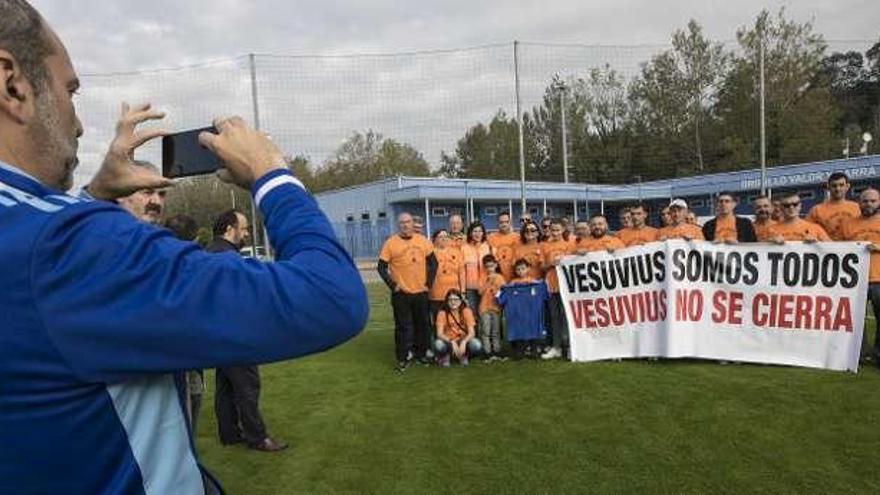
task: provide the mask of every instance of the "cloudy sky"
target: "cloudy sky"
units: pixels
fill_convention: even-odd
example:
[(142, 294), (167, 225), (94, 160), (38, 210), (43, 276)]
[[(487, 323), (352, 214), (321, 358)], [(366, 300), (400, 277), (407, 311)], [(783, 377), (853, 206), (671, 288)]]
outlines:
[[(409, 2), (383, 0), (364, 2), (339, 1), (223, 0), (113, 0), (32, 0), (61, 37), (85, 83), (79, 106), (87, 131), (82, 143), (83, 175), (90, 172), (108, 138), (118, 100), (149, 98), (170, 112), (168, 125), (173, 128), (198, 127), (217, 114), (242, 113), (252, 119), (248, 53), (296, 56), (257, 58), (259, 103), (263, 128), (274, 135), (290, 154), (305, 154), (320, 163), (349, 133), (370, 128), (420, 148), (430, 162), (437, 164), (440, 150), (450, 151), (470, 124), (487, 120), (500, 108), (512, 113), (512, 40), (536, 43), (524, 45), (521, 59), (527, 108), (536, 101), (546, 80), (555, 72), (568, 73), (607, 63), (630, 75), (638, 65), (668, 42), (671, 32), (695, 17), (716, 41), (734, 40), (737, 27), (749, 24), (763, 7), (774, 11), (784, 5), (790, 19), (813, 22), (818, 33), (856, 49), (880, 37), (880, 3), (875, 0), (722, 1), (584, 0), (486, 0), (479, 2), (458, 0)], [(170, 71), (153, 71), (157, 69), (209, 63), (207, 67)], [(392, 56), (363, 56), (430, 50), (436, 53)], [(590, 45), (621, 45), (615, 47), (547, 46), (543, 44)]]

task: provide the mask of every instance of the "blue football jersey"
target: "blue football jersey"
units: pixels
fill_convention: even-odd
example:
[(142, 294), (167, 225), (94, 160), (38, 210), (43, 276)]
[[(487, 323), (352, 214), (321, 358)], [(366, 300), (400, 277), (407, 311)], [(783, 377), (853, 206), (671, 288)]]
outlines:
[(543, 280), (529, 283), (518, 283), (508, 284), (502, 287), (497, 298), (499, 304), (503, 309), (508, 341), (542, 339), (546, 334), (544, 323), (545, 302), (549, 297), (547, 287)]

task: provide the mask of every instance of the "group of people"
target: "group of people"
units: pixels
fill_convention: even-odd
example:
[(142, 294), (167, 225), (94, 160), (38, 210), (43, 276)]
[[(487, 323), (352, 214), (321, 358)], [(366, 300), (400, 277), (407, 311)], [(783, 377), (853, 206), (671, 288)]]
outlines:
[[(674, 239), (699, 240), (723, 243), (770, 242), (782, 245), (789, 242), (861, 241), (867, 243), (871, 258), (868, 295), (876, 318), (880, 322), (880, 193), (870, 186), (861, 192), (857, 202), (846, 199), (851, 185), (845, 173), (832, 173), (827, 180), (828, 197), (801, 219), (801, 198), (796, 192), (785, 192), (773, 197), (759, 196), (752, 201), (754, 220), (734, 214), (739, 202), (735, 194), (723, 191), (715, 197), (715, 216), (700, 226), (684, 199), (673, 199), (659, 214), (660, 224), (657, 228), (647, 225), (649, 210), (642, 202), (621, 210), (621, 229), (611, 234), (603, 214), (572, 223), (566, 218), (543, 218), (540, 225), (524, 214), (518, 231), (513, 230), (510, 212), (499, 213), (497, 231), (488, 233), (481, 222), (475, 221), (466, 227), (460, 215), (449, 216), (448, 228), (435, 229), (430, 240), (421, 233), (421, 223), (407, 212), (398, 217), (398, 232), (387, 239), (379, 254), (378, 273), (392, 291), (397, 367), (402, 370), (415, 360), (449, 366), (453, 356), (466, 366), (471, 355), (479, 352), (490, 361), (508, 357), (501, 344), (504, 333), (513, 358), (527, 356), (551, 359), (568, 356), (568, 331), (555, 267), (564, 256), (602, 250), (611, 252), (627, 247)], [(880, 340), (862, 358), (880, 362)]]

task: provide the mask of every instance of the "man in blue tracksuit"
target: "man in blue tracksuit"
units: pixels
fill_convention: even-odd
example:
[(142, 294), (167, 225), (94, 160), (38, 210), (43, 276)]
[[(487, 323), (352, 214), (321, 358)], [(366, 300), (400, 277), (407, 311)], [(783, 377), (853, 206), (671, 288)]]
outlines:
[(79, 83), (63, 45), (35, 10), (23, 0), (0, 0), (0, 282), (0, 494), (47, 493), (84, 494), (107, 493), (185, 494), (218, 493), (220, 488), (199, 466), (188, 434), (181, 394), (171, 373), (182, 370), (259, 363), (291, 358), (325, 350), (358, 334), (367, 317), (366, 295), (358, 273), (311, 196), (283, 166), (283, 156), (270, 140), (235, 118), (215, 120), (219, 134), (203, 134), (199, 140), (223, 160), (227, 178), (251, 190), (276, 251), (277, 263), (266, 264), (230, 253), (208, 254), (162, 230), (139, 222), (109, 200), (142, 189), (168, 186), (168, 182), (132, 163), (133, 149), (161, 133), (136, 129), (139, 123), (163, 116), (146, 106), (124, 107), (107, 158), (87, 189), (96, 200), (68, 197), (82, 127), (71, 102)]

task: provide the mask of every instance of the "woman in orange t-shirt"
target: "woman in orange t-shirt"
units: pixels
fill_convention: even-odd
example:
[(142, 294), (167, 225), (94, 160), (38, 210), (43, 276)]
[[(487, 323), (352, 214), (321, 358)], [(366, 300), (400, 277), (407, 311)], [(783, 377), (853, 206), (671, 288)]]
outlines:
[(462, 366), (467, 366), (469, 362), (469, 357), (481, 353), (482, 347), (479, 340), (475, 338), (475, 330), (476, 324), (473, 313), (464, 300), (460, 291), (452, 288), (447, 294), (444, 305), (438, 313), (435, 321), (436, 329), (436, 339), (434, 345), (435, 353), (441, 366), (446, 367), (450, 366), (450, 355), (454, 355), (458, 359)]
[(438, 264), (435, 279), (429, 291), (429, 303), (431, 322), (432, 327), (437, 314), (443, 305), (447, 294), (450, 289), (464, 290), (464, 268), (461, 251), (453, 246), (449, 232), (445, 229), (439, 229), (433, 233), (434, 253)]
[(479, 291), (485, 275), (482, 264), (482, 260), (485, 255), (491, 254), (491, 248), (485, 238), (485, 230), (483, 226), (480, 222), (472, 222), (467, 230), (467, 242), (461, 245), (461, 250), (463, 261), (465, 278), (464, 283), (466, 300), (470, 308), (476, 312), (479, 305)]
[(534, 279), (539, 279), (543, 278), (542, 263), (543, 265), (543, 255), (541, 245), (538, 241), (539, 233), (538, 227), (533, 221), (527, 221), (523, 223), (520, 232), (520, 243), (516, 245), (514, 259), (524, 259), (528, 261), (530, 266), (530, 277)]

